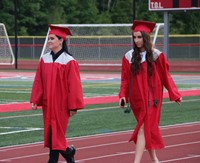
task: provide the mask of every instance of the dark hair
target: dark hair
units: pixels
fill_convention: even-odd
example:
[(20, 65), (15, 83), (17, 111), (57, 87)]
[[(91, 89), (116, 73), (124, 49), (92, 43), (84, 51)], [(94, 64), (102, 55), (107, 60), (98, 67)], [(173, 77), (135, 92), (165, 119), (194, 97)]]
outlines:
[[(150, 35), (148, 33), (141, 31), (142, 36), (144, 43), (144, 47), (146, 51), (146, 59), (148, 66), (147, 71), (148, 69), (148, 73), (151, 77), (152, 73), (152, 64), (154, 60), (153, 59), (152, 45)], [(134, 45), (133, 49), (134, 49), (132, 56), (131, 63), (131, 71), (133, 75), (137, 75), (135, 74), (139, 73), (140, 67), (141, 58), (140, 54), (140, 50), (136, 45), (134, 41), (133, 47)]]
[[(63, 51), (64, 51), (71, 56), (73, 55), (68, 51), (67, 41), (65, 40), (63, 40), (62, 47)], [(61, 38), (62, 39), (61, 37), (56, 35), (60, 41)]]

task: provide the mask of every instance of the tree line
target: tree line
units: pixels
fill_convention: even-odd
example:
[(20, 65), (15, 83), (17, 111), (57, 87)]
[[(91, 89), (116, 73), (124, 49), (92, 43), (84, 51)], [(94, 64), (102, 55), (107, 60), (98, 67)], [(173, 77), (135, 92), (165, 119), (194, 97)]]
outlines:
[[(41, 36), (46, 34), (48, 28), (48, 24), (97, 24), (132, 23), (134, 18), (138, 20), (155, 21), (153, 22), (161, 23), (164, 21), (163, 16), (163, 12), (154, 12), (148, 10), (148, 0), (0, 0), (0, 23), (4, 23), (6, 27), (9, 36), (14, 35), (15, 33), (15, 20), (17, 20), (17, 31), (18, 35), (23, 36)], [(200, 34), (200, 14), (199, 9), (195, 11), (189, 11), (169, 12), (169, 34)]]

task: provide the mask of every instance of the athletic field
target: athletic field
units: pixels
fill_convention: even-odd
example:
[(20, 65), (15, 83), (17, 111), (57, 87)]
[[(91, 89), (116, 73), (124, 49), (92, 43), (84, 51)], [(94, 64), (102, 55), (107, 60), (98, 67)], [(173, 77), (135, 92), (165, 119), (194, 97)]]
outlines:
[[(98, 74), (90, 73), (81, 73), (81, 77), (83, 86), (85, 104), (85, 109), (81, 111), (75, 116), (71, 118), (66, 136), (73, 140), (73, 144), (76, 144), (76, 139), (86, 137), (92, 137), (97, 134), (106, 135), (122, 132), (128, 132), (126, 138), (127, 142), (136, 123), (132, 113), (128, 114), (118, 107), (118, 94), (120, 83), (120, 73), (96, 73)], [(10, 147), (16, 147), (16, 145), (23, 145), (29, 143), (39, 143), (43, 141), (43, 126), (41, 108), (36, 111), (32, 111), (28, 102), (35, 72), (9, 72), (0, 72), (0, 141), (0, 162), (5, 159), (3, 155), (4, 149)], [(200, 74), (173, 74), (173, 77), (183, 97), (183, 101), (181, 107), (167, 99), (168, 95), (165, 90), (161, 118), (160, 127), (165, 128), (168, 126), (192, 123), (200, 123), (200, 111), (199, 107), (200, 99)], [(10, 162), (17, 162), (15, 158)], [(196, 158), (200, 161), (200, 157), (194, 157)], [(79, 160), (84, 160), (81, 156)], [(198, 153), (200, 156), (200, 151)], [(96, 163), (97, 161), (92, 161)]]

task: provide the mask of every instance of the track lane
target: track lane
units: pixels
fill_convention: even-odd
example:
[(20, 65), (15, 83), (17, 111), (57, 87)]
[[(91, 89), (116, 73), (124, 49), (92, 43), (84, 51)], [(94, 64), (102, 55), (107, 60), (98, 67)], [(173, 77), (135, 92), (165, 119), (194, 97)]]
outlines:
[[(124, 132), (121, 132), (82, 137), (69, 139), (69, 144), (73, 144), (77, 147), (76, 162), (79, 163), (129, 163), (133, 162), (135, 146), (133, 142), (128, 142), (130, 136), (133, 131), (128, 131)], [(186, 124), (171, 126), (161, 127), (161, 131), (163, 135), (164, 141), (167, 146), (163, 149), (157, 151), (159, 157), (162, 162), (185, 162), (196, 163), (200, 162), (200, 126), (200, 122), (196, 123)], [(42, 163), (47, 161), (48, 157), (48, 149), (43, 147), (42, 143), (26, 145), (0, 148), (0, 163), (7, 162), (20, 163), (24, 162), (31, 163)], [(147, 151), (145, 151), (142, 163), (149, 162), (149, 157)], [(60, 163), (64, 162), (63, 158), (60, 156)]]

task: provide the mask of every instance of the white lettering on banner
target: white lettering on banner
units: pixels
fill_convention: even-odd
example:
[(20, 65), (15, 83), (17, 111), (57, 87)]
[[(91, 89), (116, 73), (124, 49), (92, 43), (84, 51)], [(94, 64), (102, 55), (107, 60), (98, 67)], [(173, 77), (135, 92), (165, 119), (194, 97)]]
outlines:
[(162, 2), (151, 2), (150, 4), (150, 8), (153, 9), (162, 9), (163, 7), (161, 3)]

